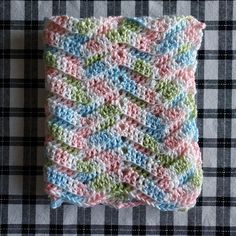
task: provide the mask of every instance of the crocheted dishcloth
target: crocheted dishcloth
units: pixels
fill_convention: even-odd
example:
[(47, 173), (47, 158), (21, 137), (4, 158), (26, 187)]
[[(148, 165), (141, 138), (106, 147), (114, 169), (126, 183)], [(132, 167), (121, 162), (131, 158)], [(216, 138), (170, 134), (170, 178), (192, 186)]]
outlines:
[(196, 124), (197, 110), (195, 100), (196, 89), (195, 85), (196, 55), (201, 43), (202, 33), (205, 25), (191, 16), (165, 16), (160, 18), (142, 17), (127, 18), (123, 17), (93, 18), (77, 19), (66, 16), (56, 16), (46, 20), (44, 33), (45, 49), (46, 79), (49, 92), (46, 109), (48, 129), (48, 137), (46, 141), (46, 152), (47, 162), (45, 169), (46, 190), (52, 202), (51, 206), (55, 208), (66, 202), (86, 207), (102, 204), (120, 208), (147, 204), (162, 210), (185, 210), (194, 206), (201, 191), (202, 179), (202, 166), (201, 155), (198, 143), (198, 130)]

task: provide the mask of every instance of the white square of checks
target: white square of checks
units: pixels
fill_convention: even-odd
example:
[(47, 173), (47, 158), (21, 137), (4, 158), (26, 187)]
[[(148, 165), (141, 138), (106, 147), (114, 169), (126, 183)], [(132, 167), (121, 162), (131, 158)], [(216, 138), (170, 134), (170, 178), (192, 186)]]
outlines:
[(181, 226), (187, 225), (188, 223), (188, 214), (187, 216), (186, 212), (174, 212), (174, 225)]
[[(132, 215), (133, 209), (131, 208), (127, 209), (120, 209), (119, 212), (119, 224), (122, 225), (128, 225), (132, 224)], [(148, 206), (147, 209), (148, 211)]]
[(99, 206), (100, 205), (93, 207), (91, 210), (91, 223), (95, 225), (103, 225), (104, 223), (104, 217), (100, 217), (103, 216), (105, 211), (105, 207), (101, 205)]
[(135, 1), (122, 1), (121, 4), (121, 15), (125, 16), (129, 16), (131, 17), (135, 16)]
[(236, 2), (234, 0), (233, 3), (233, 20), (236, 20)]
[(15, 0), (11, 1), (11, 20), (19, 20), (17, 21), (22, 20), (22, 22), (25, 18), (25, 2), (20, 0), (18, 1), (13, 1)]
[(177, 15), (181, 16), (182, 15), (190, 15), (191, 13), (191, 2), (189, 1), (178, 1), (177, 8)]
[(205, 60), (204, 63), (204, 79), (207, 80), (217, 80), (218, 78), (218, 61), (216, 60)]
[(231, 120), (231, 125), (232, 127), (231, 131), (232, 129), (231, 133), (232, 131), (231, 137), (236, 139), (236, 118), (235, 118)]
[(20, 204), (9, 204), (8, 207), (8, 216), (9, 216), (8, 220), (8, 224), (21, 224), (22, 222), (21, 223), (22, 213), (22, 205)]
[(214, 177), (208, 177), (208, 176), (204, 178), (203, 183), (203, 187), (202, 191), (204, 192), (202, 192), (204, 197), (215, 197), (216, 195), (216, 185), (217, 187), (216, 178)]
[(216, 30), (206, 30), (205, 33), (204, 40), (205, 46), (205, 50), (218, 50), (218, 31)]
[(209, 119), (204, 119), (203, 126), (203, 137), (206, 138), (217, 138), (217, 126), (218, 122), (217, 119), (213, 119), (207, 118)]
[(41, 205), (36, 205), (35, 222), (37, 224), (45, 224), (47, 225), (50, 220), (50, 207), (47, 205), (43, 205), (39, 204)]
[(73, 224), (77, 224), (77, 221), (75, 216), (77, 215), (77, 211), (78, 207), (73, 205), (64, 205), (63, 210), (63, 224), (68, 225)]
[(232, 92), (232, 109), (236, 109), (236, 89), (233, 89)]
[(231, 197), (236, 197), (236, 177), (231, 177), (231, 184), (232, 186), (231, 191)]
[(232, 60), (232, 80), (235, 81), (236, 81), (236, 60)]
[(204, 225), (205, 226), (215, 226), (216, 212), (216, 208), (213, 206), (204, 206), (206, 207), (202, 208), (202, 222)]
[(204, 90), (204, 108), (207, 109), (217, 109), (218, 107), (218, 90), (216, 89), (208, 89)]
[(38, 20), (44, 20), (45, 17), (49, 17), (52, 16), (52, 2), (50, 1), (38, 1)]
[(236, 207), (232, 207), (231, 209), (230, 207), (230, 225), (231, 227), (235, 227), (236, 225), (236, 219), (235, 221), (236, 217)]
[(67, 15), (79, 18), (80, 16), (80, 1), (67, 1), (66, 4), (67, 11)]
[[(149, 15), (154, 17), (159, 16), (163, 14), (163, 2), (161, 1), (150, 1), (149, 4)], [(128, 8), (126, 11), (128, 12)]]
[(232, 49), (235, 50), (236, 50), (236, 30), (232, 30)]
[(102, 16), (106, 17), (107, 15), (107, 2), (105, 1), (94, 1), (94, 9), (96, 9), (94, 12), (94, 16), (97, 17)]
[(204, 147), (202, 152), (203, 162), (203, 166), (206, 167), (216, 168), (217, 166), (217, 149), (213, 148), (210, 148)]
[(205, 1), (205, 20), (210, 21), (218, 21), (219, 19), (219, 2), (217, 1)]
[(232, 168), (236, 168), (236, 148), (234, 147), (235, 148), (231, 148), (231, 166)]

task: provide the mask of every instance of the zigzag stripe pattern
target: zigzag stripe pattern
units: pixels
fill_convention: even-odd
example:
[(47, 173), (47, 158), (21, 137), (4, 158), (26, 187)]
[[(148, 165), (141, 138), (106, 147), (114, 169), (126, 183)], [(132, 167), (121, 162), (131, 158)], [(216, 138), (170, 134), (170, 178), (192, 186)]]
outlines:
[(66, 16), (55, 16), (45, 21), (44, 39), (45, 45), (46, 84), (49, 91), (46, 110), (48, 129), (48, 137), (46, 141), (45, 188), (51, 200), (51, 208), (58, 208), (64, 201), (84, 207), (89, 207), (102, 204), (118, 208), (131, 207), (147, 204), (164, 211), (186, 210), (194, 206), (201, 191), (202, 179), (202, 166), (201, 155), (198, 143), (198, 131), (196, 123), (197, 111), (195, 100), (196, 89), (194, 76), (197, 65), (197, 52), (201, 44), (203, 30), (205, 25), (191, 16), (165, 16), (160, 18), (144, 17), (129, 18), (125, 17), (90, 18), (78, 19)]

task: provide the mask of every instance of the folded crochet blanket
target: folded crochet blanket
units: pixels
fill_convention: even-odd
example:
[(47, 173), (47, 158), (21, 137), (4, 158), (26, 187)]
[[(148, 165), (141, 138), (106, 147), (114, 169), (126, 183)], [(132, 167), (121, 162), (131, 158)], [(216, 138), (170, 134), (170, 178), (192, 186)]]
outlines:
[(197, 110), (195, 100), (196, 89), (194, 75), (197, 63), (196, 56), (201, 43), (202, 33), (205, 25), (191, 16), (165, 16), (160, 18), (142, 17), (129, 18), (123, 17), (93, 18), (77, 19), (66, 16), (55, 16), (46, 21), (44, 29), (46, 77), (49, 94), (46, 107), (48, 130), (48, 137), (46, 141), (46, 152), (47, 162), (45, 166), (46, 190), (51, 200), (53, 209), (60, 206), (64, 201), (85, 207), (102, 204), (120, 208), (147, 204), (162, 210), (184, 210), (193, 207), (201, 191), (202, 179), (201, 155), (198, 143), (198, 130), (196, 124)]

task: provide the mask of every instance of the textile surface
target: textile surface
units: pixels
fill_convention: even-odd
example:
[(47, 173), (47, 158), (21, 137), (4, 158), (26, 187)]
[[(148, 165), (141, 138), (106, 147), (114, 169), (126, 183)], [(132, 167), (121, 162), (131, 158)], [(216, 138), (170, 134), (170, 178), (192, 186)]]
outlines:
[(53, 209), (65, 202), (87, 207), (101, 204), (118, 208), (124, 208), (142, 205), (150, 205), (164, 211), (185, 210), (193, 207), (201, 191), (202, 181), (202, 163), (200, 149), (198, 145), (198, 130), (196, 125), (197, 109), (195, 99), (196, 90), (194, 74), (197, 66), (196, 55), (201, 43), (202, 30), (206, 26), (191, 16), (167, 16), (159, 18), (145, 17), (128, 18), (124, 17), (83, 18), (79, 19), (67, 16), (53, 16), (46, 21), (44, 31), (46, 78), (46, 87), (49, 91), (46, 108), (48, 131), (46, 142), (46, 154), (48, 161), (45, 166), (45, 189), (49, 195)]
[[(6, 0), (0, 2), (0, 47), (1, 53), (0, 64), (1, 132), (0, 175), (0, 235), (47, 235), (51, 234), (66, 235), (236, 235), (236, 60), (236, 1), (201, 1), (87, 1), (74, 1), (22, 0), (14, 1)], [(50, 209), (50, 202), (43, 190), (43, 164), (45, 160), (44, 149), (44, 107), (46, 95), (43, 62), (43, 50), (42, 39), (43, 19), (52, 15), (63, 15), (65, 14), (77, 17), (119, 15), (132, 17), (136, 16), (147, 15), (155, 17), (163, 15), (191, 15), (206, 23), (202, 45), (198, 54), (198, 66), (196, 74), (199, 140), (203, 161), (203, 185), (202, 192), (195, 207), (187, 212), (163, 212), (148, 206), (140, 206), (133, 208), (118, 210), (103, 206), (85, 209), (66, 204), (56, 210)]]

